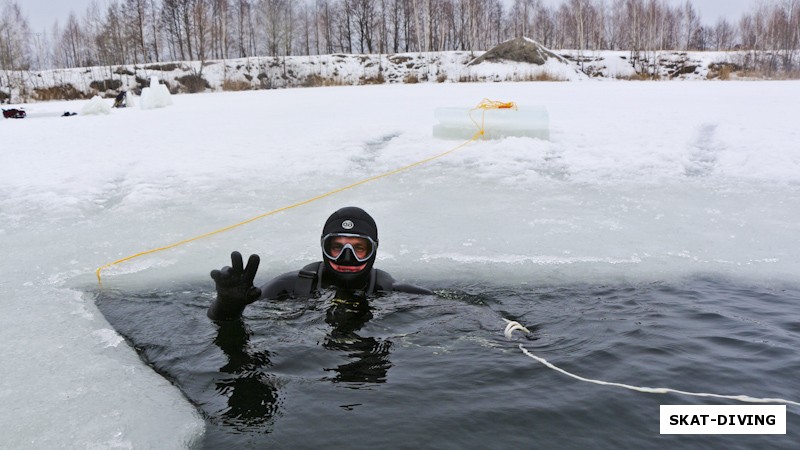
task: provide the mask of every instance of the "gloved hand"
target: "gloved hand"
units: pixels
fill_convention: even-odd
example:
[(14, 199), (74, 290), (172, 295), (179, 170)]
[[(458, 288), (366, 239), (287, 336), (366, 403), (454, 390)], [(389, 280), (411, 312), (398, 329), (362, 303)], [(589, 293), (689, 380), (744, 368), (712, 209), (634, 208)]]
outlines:
[(234, 251), (231, 255), (232, 266), (226, 266), (219, 270), (214, 270), (209, 273), (216, 284), (217, 298), (209, 310), (209, 317), (216, 320), (227, 320), (240, 316), (245, 306), (261, 297), (261, 289), (254, 286), (253, 281), (260, 262), (259, 256), (254, 254), (249, 257), (248, 264), (244, 267), (240, 252)]

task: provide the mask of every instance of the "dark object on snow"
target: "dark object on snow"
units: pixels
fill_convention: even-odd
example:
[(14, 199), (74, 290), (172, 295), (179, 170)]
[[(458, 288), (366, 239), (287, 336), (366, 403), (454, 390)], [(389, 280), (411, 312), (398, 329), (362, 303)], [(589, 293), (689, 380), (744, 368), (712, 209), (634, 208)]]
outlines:
[(126, 107), (126, 91), (122, 91), (115, 97), (115, 101), (113, 105), (114, 108), (122, 108)]
[(77, 115), (77, 113), (76, 112), (72, 112), (66, 111), (68, 112), (63, 112), (65, 113), (61, 116), (64, 117), (68, 117)]
[(547, 59), (552, 58), (563, 61), (563, 58), (550, 51), (537, 42), (523, 37), (519, 37), (502, 43), (491, 49), (479, 57), (470, 62), (468, 65), (476, 65), (485, 61), (492, 62), (513, 61), (541, 65), (545, 64)]
[(15, 118), (19, 119), (24, 118), (26, 117), (26, 113), (24, 110), (18, 109), (3, 109), (3, 117), (6, 118)]

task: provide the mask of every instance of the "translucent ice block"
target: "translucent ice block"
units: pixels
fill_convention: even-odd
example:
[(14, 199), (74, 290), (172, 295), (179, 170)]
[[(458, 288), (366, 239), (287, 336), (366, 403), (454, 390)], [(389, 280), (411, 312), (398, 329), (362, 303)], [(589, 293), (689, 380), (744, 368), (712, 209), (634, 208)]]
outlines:
[[(521, 106), (516, 109), (490, 109), (485, 111), (483, 120), (485, 132), (483, 139), (498, 139), (506, 137), (531, 137), (549, 140), (549, 116), (546, 108), (542, 106)], [(470, 139), (479, 129), (476, 123), (480, 126), (482, 110), (477, 109), (454, 107), (435, 108), (434, 116), (438, 123), (433, 126), (433, 137), (448, 139)]]
[(171, 95), (166, 85), (160, 84), (157, 77), (152, 76), (149, 88), (143, 88), (140, 99), (140, 109), (150, 109), (159, 108), (172, 105)]

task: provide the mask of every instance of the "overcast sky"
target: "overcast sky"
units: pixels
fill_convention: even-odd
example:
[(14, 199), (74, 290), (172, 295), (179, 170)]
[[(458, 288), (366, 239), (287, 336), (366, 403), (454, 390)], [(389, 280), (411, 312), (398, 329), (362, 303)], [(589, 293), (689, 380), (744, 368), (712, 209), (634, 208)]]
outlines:
[[(96, 1), (99, 5), (103, 6), (107, 4), (106, 0), (17, 0), (29, 20), (33, 32), (48, 31), (54, 22), (58, 20), (60, 25), (64, 26), (71, 10), (81, 18), (92, 1)], [(700, 13), (705, 24), (714, 24), (719, 17), (726, 17), (732, 22), (736, 22), (742, 14), (749, 11), (759, 0), (692, 0), (693, 4)], [(556, 5), (561, 4), (563, 0), (543, 0), (547, 3)], [(685, 0), (668, 0), (674, 4), (681, 4)], [(514, 0), (505, 0), (510, 5)]]

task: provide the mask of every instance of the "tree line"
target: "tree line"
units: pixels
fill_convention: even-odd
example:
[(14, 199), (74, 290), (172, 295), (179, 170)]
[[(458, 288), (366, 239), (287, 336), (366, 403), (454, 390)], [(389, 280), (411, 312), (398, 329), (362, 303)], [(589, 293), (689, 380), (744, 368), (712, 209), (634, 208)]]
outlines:
[(575, 49), (585, 52), (604, 50), (626, 50), (645, 67), (648, 56), (663, 50), (699, 50), (742, 51), (744, 69), (797, 72), (800, 40), (800, 0), (776, 0), (759, 2), (735, 23), (721, 17), (712, 25), (705, 25), (691, 0), (677, 4), (664, 0), (565, 0), (553, 7), (538, 0), (307, 0), (110, 0), (92, 3), (81, 16), (72, 12), (64, 24), (56, 22), (47, 30), (32, 30), (18, 0), (0, 0), (0, 70), (23, 70), (150, 63), (166, 61), (224, 59), (263, 56), (313, 55), (339, 53), (384, 53), (486, 50), (503, 41), (518, 36), (529, 37), (552, 49)]

